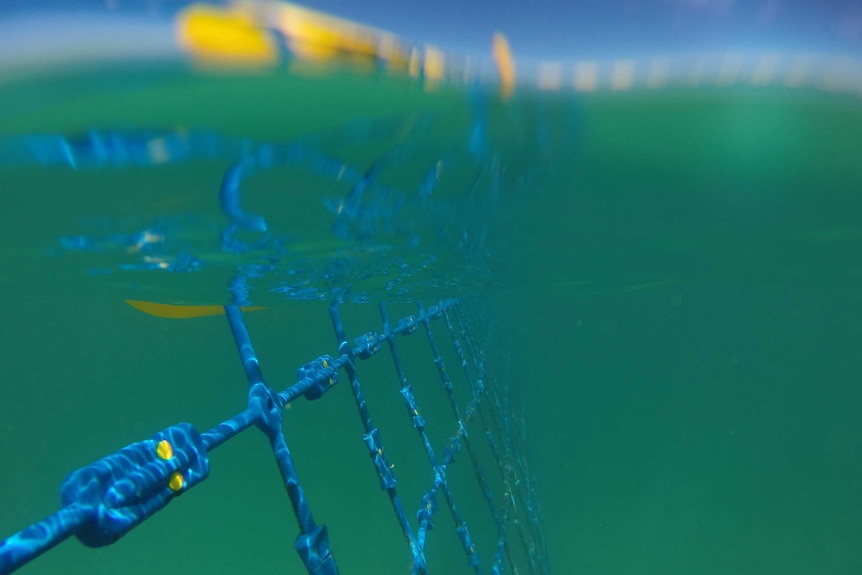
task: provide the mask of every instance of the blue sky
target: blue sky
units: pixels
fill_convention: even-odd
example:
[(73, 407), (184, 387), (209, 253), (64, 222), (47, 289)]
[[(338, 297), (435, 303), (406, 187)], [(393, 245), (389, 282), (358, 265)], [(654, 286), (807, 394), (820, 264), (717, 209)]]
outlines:
[[(496, 29), (506, 32), (516, 58), (570, 61), (578, 59), (666, 55), (704, 51), (812, 51), (862, 56), (862, 0), (499, 0), (495, 2), (463, 0), (379, 0), (371, 2), (352, 0), (307, 0), (304, 5), (397, 33), (410, 41), (434, 44), (444, 49), (463, 54), (487, 55), (491, 36)], [(185, 4), (177, 0), (0, 0), (0, 32), (7, 31), (2, 47), (15, 41), (25, 41), (23, 32), (13, 40), (8, 31), (22, 14), (45, 11), (72, 10), (131, 15), (156, 24)]]
[(493, 31), (499, 29), (507, 34), (515, 54), (530, 58), (570, 60), (574, 59), (715, 50), (793, 50), (862, 53), (862, 0), (501, 0), (496, 2), (387, 0), (366, 4), (349, 0), (309, 0), (309, 6), (361, 20), (419, 41), (430, 41), (460, 52), (484, 50)]

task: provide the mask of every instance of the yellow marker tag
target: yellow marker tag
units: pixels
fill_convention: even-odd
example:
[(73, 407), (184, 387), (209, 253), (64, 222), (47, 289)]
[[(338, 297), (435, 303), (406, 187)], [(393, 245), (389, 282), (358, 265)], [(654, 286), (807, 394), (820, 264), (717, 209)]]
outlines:
[[(157, 317), (173, 319), (183, 319), (221, 315), (225, 314), (223, 306), (215, 305), (177, 305), (135, 300), (123, 300), (128, 304), (138, 310), (150, 315)], [(240, 308), (243, 312), (263, 310), (266, 307), (256, 306), (244, 306)]]
[(170, 477), (168, 484), (169, 488), (173, 491), (176, 492), (182, 489), (184, 485), (184, 479), (181, 473), (177, 471), (173, 473)]
[(168, 460), (173, 457), (172, 446), (170, 442), (166, 440), (163, 440), (158, 443), (157, 448), (157, 456), (164, 460)]

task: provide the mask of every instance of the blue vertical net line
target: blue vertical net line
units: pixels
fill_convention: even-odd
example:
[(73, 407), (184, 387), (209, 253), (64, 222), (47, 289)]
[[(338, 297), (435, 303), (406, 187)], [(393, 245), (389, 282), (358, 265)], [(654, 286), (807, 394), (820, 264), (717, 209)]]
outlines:
[[(547, 558), (534, 485), (522, 454), (525, 426), (522, 416), (506, 410), (510, 386), (486, 367), (486, 352), (472, 326), (470, 305), (455, 299), (443, 300), (427, 308), (420, 304), (416, 313), (391, 322), (384, 302), (379, 304), (383, 329), (364, 333), (349, 342), (337, 302), (329, 310), (338, 343), (337, 355), (323, 355), (299, 367), (296, 383), (278, 392), (266, 382), (240, 307), (228, 304), (224, 309), (249, 385), (247, 409), (211, 429), (200, 433), (190, 423), (179, 423), (69, 474), (60, 488), (63, 509), (0, 542), (0, 573), (10, 573), (74, 534), (86, 546), (99, 547), (114, 543), (133, 528), (210, 475), (210, 451), (254, 425), (268, 437), (300, 530), (293, 545), (309, 574), (338, 574), (326, 526), (316, 523), (282, 430), (284, 406), (301, 397), (317, 401), (337, 385), (341, 373), (345, 373), (363, 425), (362, 438), (409, 548), (410, 574), (429, 573), (425, 550), (441, 499), (451, 516), (470, 570), (481, 574), (479, 553), (446, 474), (454, 465), (467, 465), (471, 468), (493, 519), (497, 540), (496, 548), (483, 551), (491, 557), (489, 573), (548, 573)], [(417, 506), (415, 527), (408, 514), (409, 503), (400, 499), (394, 466), (388, 459), (380, 429), (375, 426), (359, 378), (360, 364), (389, 350), (409, 419), (429, 462), (428, 487)], [(455, 419), (450, 436), (442, 450), (436, 450), (426, 432), (426, 422), (407, 375), (407, 369), (398, 353), (398, 340), (424, 331), (432, 358)], [(474, 450), (476, 441), (488, 441), (505, 490), (494, 493)], [(444, 338), (461, 363), (451, 374), (440, 351)], [(458, 405), (453, 390), (461, 384), (469, 397), (466, 405)], [(525, 558), (521, 567), (514, 555)]]

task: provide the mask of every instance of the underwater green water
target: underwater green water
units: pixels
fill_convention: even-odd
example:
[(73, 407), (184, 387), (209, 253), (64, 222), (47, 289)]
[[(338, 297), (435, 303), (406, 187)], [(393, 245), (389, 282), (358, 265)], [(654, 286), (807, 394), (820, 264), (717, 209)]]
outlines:
[[(467, 215), (464, 230), (487, 233), (487, 242), (466, 250), (445, 234), (422, 236), (421, 254), (437, 256), (400, 298), (431, 300), (456, 292), (485, 301), (489, 322), (507, 348), (499, 353), (524, 400), (552, 573), (857, 573), (860, 569), (862, 429), (856, 409), (862, 396), (862, 266), (862, 163), (858, 145), (862, 107), (856, 98), (809, 92), (735, 89), (570, 96), (525, 93), (504, 106), (489, 99), (485, 166), (498, 155), (499, 202), (458, 204), (476, 178), (487, 193), (494, 178), (472, 172), (468, 142), (475, 114), (468, 89), (427, 92), (405, 81), (358, 77), (194, 76), (184, 71), (128, 70), (11, 82), (0, 87), (0, 136), (146, 127), (200, 129), (272, 143), (324, 133), (313, 145), (365, 167), (395, 144), (415, 154), (382, 176), (389, 186), (418, 187), (428, 159), (443, 149), (457, 151), (453, 166), (430, 197)], [(217, 189), (226, 161), (201, 159), (153, 168), (81, 169), (2, 166), (4, 208), (0, 213), (3, 310), (0, 418), (0, 535), (6, 536), (56, 510), (58, 486), (67, 473), (181, 420), (204, 430), (243, 409), (244, 375), (223, 316), (171, 321), (147, 316), (122, 303), (123, 299), (213, 304), (230, 301), (226, 285), (241, 256), (189, 274), (118, 270), (132, 254), (59, 251), (57, 239), (119, 222), (133, 230), (165, 215), (194, 213), (218, 223)], [(304, 572), (292, 546), (297, 528), (267, 446), (260, 435), (249, 431), (213, 452), (211, 477), (113, 545), (96, 551), (69, 540), (22, 569), (20, 573), (254, 573), (269, 569)], [(327, 524), (341, 573), (405, 573), (410, 562), (405, 543), (361, 443), (361, 424), (344, 383), (317, 403), (297, 402), (285, 415), (285, 431), (317, 521)], [(294, 301), (270, 290), (267, 276), (250, 280), (252, 301), (270, 307), (246, 318), (267, 379), (290, 384), (300, 363), (336, 349), (325, 300)], [(248, 208), (267, 215), (272, 226), (295, 234), (313, 262), (336, 253), (321, 196), (345, 190), (319, 178), (276, 170), (249, 181)], [(364, 372), (371, 413), (379, 422), (410, 516), (428, 483), (428, 470), (402, 409), (394, 374), (387, 364)], [(486, 573), (495, 533), (468, 469), (453, 465), (456, 498), (476, 538)], [(450, 518), (441, 510), (428, 541), (431, 573), (469, 573)], [(429, 391), (440, 383), (427, 363), (412, 385), (428, 392), (426, 420), (452, 422), (446, 406)], [(374, 260), (360, 291), (370, 299), (389, 299), (389, 270)], [(345, 304), (349, 333), (378, 328), (375, 305)], [(374, 249), (402, 263), (417, 254), (395, 233)], [(370, 118), (374, 145), (342, 128)], [(302, 194), (267, 194), (285, 181), (301, 184)], [(405, 349), (405, 360), (427, 361), (427, 349)], [(389, 312), (397, 317), (414, 309), (404, 302)], [(443, 441), (451, 425), (434, 431)]]
[(552, 566), (561, 573), (855, 573), (861, 567), (858, 476), (862, 470), (862, 426), (856, 413), (862, 369), (862, 270), (859, 266), (862, 168), (857, 141), (862, 119), (858, 101), (811, 94), (730, 90), (709, 94), (600, 96), (583, 103), (583, 134), (577, 151), (556, 151), (544, 195), (535, 194), (525, 209), (514, 254), (524, 284), (506, 304), (519, 306), (510, 315), (522, 381), (529, 393)]

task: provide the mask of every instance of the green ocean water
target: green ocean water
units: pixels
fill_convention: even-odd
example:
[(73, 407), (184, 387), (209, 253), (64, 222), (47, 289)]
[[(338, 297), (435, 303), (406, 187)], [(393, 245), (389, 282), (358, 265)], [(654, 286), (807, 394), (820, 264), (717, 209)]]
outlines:
[[(500, 203), (463, 207), (489, 236), (481, 252), (448, 253), (443, 242), (433, 277), (458, 276), (466, 286), (415, 285), (415, 299), (447, 297), (454, 288), (484, 301), (491, 328), (507, 348), (497, 354), (524, 400), (552, 573), (857, 573), (860, 569), (862, 426), (858, 420), (862, 294), (862, 199), (861, 104), (852, 97), (814, 92), (728, 88), (596, 95), (522, 94), (505, 105), (488, 98), (488, 153), (499, 157)], [(0, 533), (3, 537), (56, 510), (58, 486), (67, 473), (181, 420), (205, 430), (242, 409), (245, 393), (242, 370), (223, 316), (181, 321), (148, 317), (121, 303), (130, 299), (212, 304), (228, 301), (226, 271), (166, 275), (146, 272), (86, 273), (128, 256), (57, 252), (57, 238), (85, 231), (88, 219), (115, 221), (177, 213), (217, 213), (215, 191), (225, 165), (199, 161), (159, 167), (84, 171), (4, 166), (0, 228), (3, 306), (0, 420)], [(340, 141), (343, 126), (362, 118), (399, 135), (414, 117), (431, 114), (434, 128), (416, 134), (418, 150), (455, 146), (465, 156), (474, 113), (470, 90), (456, 87), (431, 93), (404, 81), (369, 77), (199, 76), (176, 70), (128, 69), (9, 81), (0, 88), (0, 136), (146, 126), (204, 128), (228, 136), (283, 142), (310, 134), (329, 134), (321, 146), (364, 166), (381, 153), (372, 146)], [(20, 573), (155, 573), (179, 569), (191, 573), (303, 572), (292, 546), (296, 525), (265, 441), (250, 431), (212, 453), (211, 477), (111, 547), (93, 551), (68, 541), (22, 569)], [(345, 384), (315, 403), (297, 402), (285, 415), (285, 431), (316, 518), (328, 526), (341, 573), (405, 573), (410, 556), (361, 442), (361, 426)], [(254, 284), (253, 301), (270, 307), (246, 318), (265, 373), (271, 382), (292, 382), (297, 365), (336, 348), (325, 301), (290, 301), (265, 289), (266, 279)], [(394, 374), (387, 364), (367, 370), (369, 404), (401, 481), (399, 487), (411, 516), (428, 482), (428, 471), (401, 406)], [(310, 222), (326, 219), (317, 194), (263, 197), (252, 206), (285, 227), (300, 226), (315, 240), (327, 235)], [(468, 469), (454, 465), (450, 477), (487, 569), (495, 532)], [(407, 339), (404, 360), (419, 365), (412, 381), (429, 421), (451, 421), (425, 348)], [(441, 509), (428, 548), (431, 573), (469, 573), (450, 518)], [(350, 334), (379, 327), (375, 305), (344, 305)], [(416, 185), (421, 161), (387, 175), (391, 184)], [(458, 169), (441, 194), (451, 201), (471, 183)], [(384, 299), (389, 292), (370, 280), (365, 292)], [(415, 309), (403, 302), (389, 312), (397, 317)], [(440, 424), (433, 436), (442, 441), (452, 429)], [(462, 273), (473, 265), (491, 274)]]
[(521, 361), (530, 367), (531, 410), (537, 422), (536, 447), (546, 491), (548, 531), (554, 570), (565, 573), (855, 573), (861, 568), (858, 476), (862, 462), (862, 428), (855, 413), (862, 370), (859, 265), (862, 164), (858, 163), (859, 102), (812, 94), (728, 91), (711, 94), (601, 97), (584, 104), (584, 134), (579, 150), (562, 164), (545, 197), (534, 200), (524, 217), (522, 250), (517, 253), (525, 283), (520, 317), (514, 325)]

